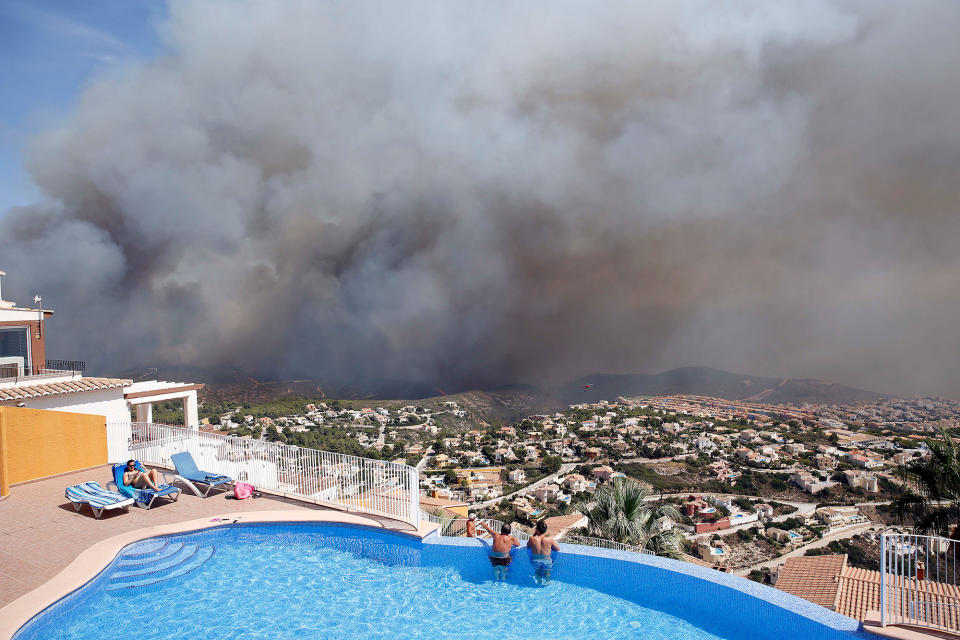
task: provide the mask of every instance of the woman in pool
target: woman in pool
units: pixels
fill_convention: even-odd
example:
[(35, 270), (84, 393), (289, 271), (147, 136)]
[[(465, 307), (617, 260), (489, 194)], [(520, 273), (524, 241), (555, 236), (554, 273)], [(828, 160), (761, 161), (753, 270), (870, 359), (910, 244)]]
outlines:
[(131, 486), (142, 489), (151, 489), (158, 492), (160, 483), (159, 474), (154, 468), (148, 471), (140, 471), (137, 467), (137, 462), (131, 459), (127, 462), (123, 477), (123, 484), (127, 486)]
[(550, 580), (552, 565), (551, 551), (560, 551), (559, 544), (551, 537), (547, 536), (547, 526), (545, 520), (541, 520), (536, 523), (534, 534), (529, 538), (527, 546), (532, 552), (531, 561), (535, 569), (535, 581), (539, 584), (548, 584)]

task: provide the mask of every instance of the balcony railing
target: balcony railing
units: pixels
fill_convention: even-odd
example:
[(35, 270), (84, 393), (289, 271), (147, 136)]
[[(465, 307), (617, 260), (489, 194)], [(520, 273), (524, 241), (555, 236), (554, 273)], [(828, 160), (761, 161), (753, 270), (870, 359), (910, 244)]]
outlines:
[(417, 471), (408, 465), (381, 461), (283, 444), (243, 438), (154, 423), (112, 424), (108, 424), (108, 446), (110, 459), (117, 462), (132, 458), (157, 466), (172, 468), (171, 455), (180, 452), (190, 452), (199, 468), (212, 473), (223, 474), (271, 492), (323, 505), (400, 520), (415, 527), (419, 525), (420, 515)]
[(881, 625), (905, 625), (921, 627), (952, 633), (960, 633), (960, 567), (957, 563), (960, 541), (939, 537), (908, 534), (884, 534), (881, 539), (881, 566), (880, 603)]
[(44, 369), (48, 370), (76, 372), (84, 372), (86, 368), (86, 364), (84, 361), (72, 360), (57, 360), (47, 359), (45, 365)]
[(69, 375), (76, 376), (82, 375), (86, 367), (85, 362), (72, 360), (47, 360), (43, 366), (33, 366), (24, 368), (17, 364), (0, 364), (0, 380), (15, 380)]

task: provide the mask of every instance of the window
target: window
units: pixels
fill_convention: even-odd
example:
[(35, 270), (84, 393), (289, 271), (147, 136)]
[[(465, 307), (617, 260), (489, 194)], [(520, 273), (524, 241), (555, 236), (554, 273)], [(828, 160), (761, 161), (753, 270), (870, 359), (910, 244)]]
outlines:
[(0, 375), (4, 376), (13, 375), (20, 375), (26, 372), (29, 366), (28, 328), (22, 327), (14, 328), (0, 328)]

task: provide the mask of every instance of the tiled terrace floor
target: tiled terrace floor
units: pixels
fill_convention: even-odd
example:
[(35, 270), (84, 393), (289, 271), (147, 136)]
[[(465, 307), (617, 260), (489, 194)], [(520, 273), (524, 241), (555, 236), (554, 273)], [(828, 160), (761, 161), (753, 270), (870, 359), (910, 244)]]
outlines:
[(258, 499), (235, 500), (221, 492), (204, 499), (197, 497), (185, 489), (177, 502), (156, 506), (148, 511), (132, 506), (127, 513), (122, 510), (106, 511), (100, 520), (95, 519), (87, 505), (78, 513), (64, 496), (66, 486), (90, 480), (99, 481), (104, 487), (110, 478), (109, 467), (105, 466), (101, 469), (80, 472), (12, 487), (9, 497), (0, 502), (0, 608), (44, 583), (62, 570), (83, 551), (95, 543), (118, 534), (153, 525), (166, 524), (229, 513), (262, 511), (323, 509), (317, 506), (265, 495)]

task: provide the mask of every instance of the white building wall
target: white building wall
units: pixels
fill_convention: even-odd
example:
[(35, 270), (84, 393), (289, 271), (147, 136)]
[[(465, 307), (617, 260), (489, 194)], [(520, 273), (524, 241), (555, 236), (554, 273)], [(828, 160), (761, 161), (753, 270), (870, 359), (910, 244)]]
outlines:
[(759, 514), (755, 511), (747, 513), (741, 512), (739, 518), (730, 517), (731, 526), (737, 526), (745, 524), (757, 522), (759, 519)]
[(96, 415), (103, 415), (108, 423), (131, 423), (129, 408), (123, 394), (123, 388), (115, 388), (102, 390), (78, 392), (37, 398), (30, 398), (8, 403), (15, 406), (21, 403), (28, 408), (48, 410), (54, 410)]

